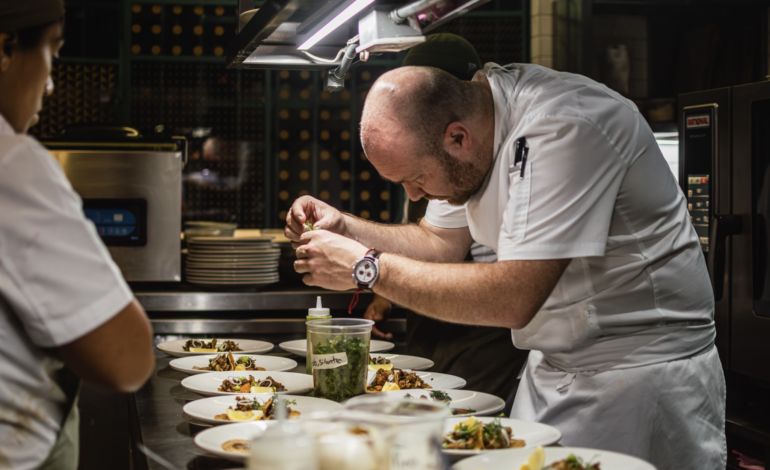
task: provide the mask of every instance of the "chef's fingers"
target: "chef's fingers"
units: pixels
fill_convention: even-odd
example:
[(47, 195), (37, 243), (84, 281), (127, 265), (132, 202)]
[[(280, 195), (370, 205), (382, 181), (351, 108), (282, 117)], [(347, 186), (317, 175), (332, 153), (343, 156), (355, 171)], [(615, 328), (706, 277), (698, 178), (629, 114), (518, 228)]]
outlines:
[(298, 242), (292, 242), (291, 245), (294, 250), (295, 250), (302, 245)]
[(310, 261), (306, 259), (299, 259), (294, 262), (294, 268), (297, 273), (310, 273), (311, 270), (309, 265)]
[(288, 217), (290, 216), (287, 216), (287, 226), (286, 224), (284, 233), (287, 238), (292, 241), (297, 241), (302, 232), (295, 232), (288, 224)]
[(378, 322), (383, 320), (382, 312), (377, 308), (377, 304), (373, 302), (369, 304), (362, 318)]
[(306, 259), (310, 257), (310, 254), (307, 245), (300, 245), (296, 250), (296, 255), (298, 259)]
[(385, 333), (380, 331), (377, 327), (373, 325), (372, 328), (372, 335), (378, 338), (388, 340), (393, 338), (393, 334), (389, 332)]
[(287, 226), (295, 233), (300, 234), (304, 232), (304, 225), (307, 220), (307, 214), (313, 212), (313, 199), (309, 197), (302, 197), (296, 200), (295, 200), (287, 215)]

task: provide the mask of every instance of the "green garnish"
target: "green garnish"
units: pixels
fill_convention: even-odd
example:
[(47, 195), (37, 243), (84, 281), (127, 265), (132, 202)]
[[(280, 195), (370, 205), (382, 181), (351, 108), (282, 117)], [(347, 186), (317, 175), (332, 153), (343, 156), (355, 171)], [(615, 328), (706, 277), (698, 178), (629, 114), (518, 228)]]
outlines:
[(452, 402), (452, 398), (445, 392), (437, 390), (435, 390), (430, 392), (430, 397), (435, 401), (440, 401), (445, 403), (448, 405)]
[(368, 355), (368, 343), (358, 338), (348, 337), (344, 333), (331, 340), (327, 340), (327, 344), (318, 344), (313, 349), (313, 355), (325, 355), (345, 352), (347, 356), (347, 365), (331, 369), (313, 369), (314, 387), (314, 396), (326, 398), (338, 402), (351, 397), (364, 394), (365, 390), (369, 356)]
[(242, 390), (240, 385), (235, 385), (234, 387), (233, 385), (233, 390), (238, 391)]
[(315, 226), (309, 220), (305, 222), (306, 229), (309, 231), (318, 230), (322, 229), (321, 228), (320, 226)]
[(248, 363), (249, 361), (248, 357), (244, 356), (239, 359), (239, 361), (244, 363)]

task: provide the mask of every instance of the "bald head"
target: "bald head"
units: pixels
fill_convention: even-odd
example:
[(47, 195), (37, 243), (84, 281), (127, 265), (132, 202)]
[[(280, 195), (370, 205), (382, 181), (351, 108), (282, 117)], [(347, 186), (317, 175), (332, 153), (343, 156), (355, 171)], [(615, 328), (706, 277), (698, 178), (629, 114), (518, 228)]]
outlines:
[(411, 148), (414, 153), (422, 155), (434, 155), (443, 148), (444, 131), (450, 123), (472, 119), (479, 110), (478, 100), (474, 99), (478, 92), (478, 85), (470, 82), (464, 82), (437, 68), (412, 66), (399, 68), (386, 73), (377, 80), (367, 96), (362, 116), (361, 127), (361, 138), (364, 149), (367, 153), (376, 152), (378, 148), (391, 148), (395, 145)]

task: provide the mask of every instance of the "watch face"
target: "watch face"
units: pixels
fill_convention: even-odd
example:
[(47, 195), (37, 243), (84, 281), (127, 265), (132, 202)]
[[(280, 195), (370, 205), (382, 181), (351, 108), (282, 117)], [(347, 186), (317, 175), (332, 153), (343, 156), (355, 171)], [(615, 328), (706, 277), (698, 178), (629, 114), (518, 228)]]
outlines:
[(355, 267), (355, 279), (358, 283), (367, 284), (371, 283), (375, 278), (377, 274), (377, 269), (373, 261), (368, 259), (365, 259), (358, 262)]

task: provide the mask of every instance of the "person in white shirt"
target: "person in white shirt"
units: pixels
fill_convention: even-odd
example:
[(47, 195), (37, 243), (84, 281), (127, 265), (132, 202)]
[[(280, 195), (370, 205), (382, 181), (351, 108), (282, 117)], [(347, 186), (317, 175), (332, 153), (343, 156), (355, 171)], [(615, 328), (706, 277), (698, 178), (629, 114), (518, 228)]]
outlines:
[[(511, 327), (515, 347), (532, 350), (511, 416), (551, 424), (563, 432), (562, 445), (601, 448), (638, 456), (663, 469), (724, 469), (726, 462), (724, 427), (725, 383), (714, 343), (713, 296), (698, 239), (689, 219), (685, 201), (643, 117), (629, 100), (588, 78), (527, 64), (487, 65), (468, 84), (427, 66), (399, 68), (380, 77), (367, 96), (361, 123), (361, 139), (368, 158), (384, 178), (402, 184), (412, 200), (425, 197), (431, 200), (421, 225), (389, 226), (361, 220), (307, 196), (296, 200), (287, 217), (286, 234), (297, 247), (296, 269), (308, 284), (339, 290), (363, 287), (419, 313), (451, 322)], [(472, 241), (491, 247), (498, 255), (497, 263), (459, 264)], [(302, 224), (308, 219), (327, 230), (304, 232)]]
[(52, 93), (51, 64), (62, 44), (64, 6), (61, 0), (4, 1), (0, 1), (0, 346), (0, 468), (76, 470), (78, 462), (78, 428), (77, 395), (81, 379), (100, 387), (123, 392), (135, 391), (146, 381), (154, 366), (151, 326), (142, 307), (137, 303), (91, 223), (83, 215), (81, 199), (74, 193), (58, 164), (38, 142), (24, 133), (37, 122), (44, 95)]

